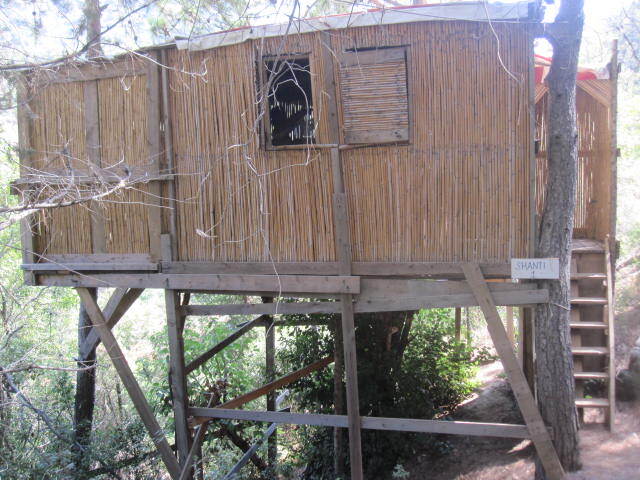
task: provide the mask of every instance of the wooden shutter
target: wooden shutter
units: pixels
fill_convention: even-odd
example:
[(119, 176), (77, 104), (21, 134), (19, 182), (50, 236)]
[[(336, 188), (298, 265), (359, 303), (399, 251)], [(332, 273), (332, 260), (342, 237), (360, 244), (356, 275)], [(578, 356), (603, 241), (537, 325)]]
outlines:
[(356, 52), (345, 52), (342, 56), (340, 64), (340, 86), (342, 103), (345, 144), (384, 143), (409, 141), (409, 114), (406, 57), (406, 48), (400, 47)]

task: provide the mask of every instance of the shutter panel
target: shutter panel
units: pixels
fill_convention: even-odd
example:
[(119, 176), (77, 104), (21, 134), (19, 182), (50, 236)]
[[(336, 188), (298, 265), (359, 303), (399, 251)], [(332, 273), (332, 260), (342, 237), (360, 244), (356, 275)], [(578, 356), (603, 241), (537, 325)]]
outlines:
[(406, 58), (406, 51), (404, 47), (354, 52), (345, 52), (342, 56), (340, 64), (340, 84), (343, 115), (345, 144), (385, 143), (409, 141), (409, 115)]

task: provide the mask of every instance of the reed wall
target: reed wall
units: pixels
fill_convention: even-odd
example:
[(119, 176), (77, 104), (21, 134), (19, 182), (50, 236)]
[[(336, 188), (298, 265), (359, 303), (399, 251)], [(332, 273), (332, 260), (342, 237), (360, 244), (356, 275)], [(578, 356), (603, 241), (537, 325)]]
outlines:
[[(409, 105), (409, 141), (400, 145), (377, 145), (341, 150), (354, 261), (502, 261), (529, 254), (533, 186), (532, 169), (533, 147), (530, 91), (531, 37), (524, 25), (434, 21), (419, 23), (365, 27), (265, 39), (198, 52), (167, 50), (169, 112), (175, 168), (177, 260), (222, 262), (271, 261), (335, 262), (330, 151), (325, 148), (266, 150), (260, 140), (261, 105), (257, 98), (257, 60), (266, 55), (298, 53), (309, 54), (317, 145), (335, 143), (336, 124), (330, 121), (332, 91), (325, 78), (333, 71), (340, 91), (339, 61), (341, 52), (353, 49), (406, 46)], [(101, 161), (104, 167), (124, 164), (141, 166), (156, 162), (162, 167), (167, 159), (153, 159), (149, 149), (146, 85), (145, 74), (98, 80)], [(46, 170), (45, 162), (60, 162), (49, 155), (66, 142), (82, 163), (88, 161), (84, 141), (82, 81), (44, 86), (30, 103), (38, 118), (30, 132), (37, 165)], [(110, 197), (104, 208), (106, 247), (108, 253), (149, 253), (148, 185)], [(91, 253), (91, 220), (87, 205), (57, 210), (42, 217), (38, 245), (52, 253)], [(168, 209), (164, 209), (162, 231), (170, 229)], [(340, 125), (344, 124), (339, 95), (337, 108)], [(344, 132), (339, 128), (340, 143), (344, 143)]]
[[(578, 155), (575, 215), (574, 216), (574, 237), (602, 240), (610, 233), (611, 199), (611, 146), (610, 109), (608, 104), (610, 97), (610, 82), (606, 80), (589, 80), (586, 85), (579, 81), (576, 93), (576, 100), (578, 135)], [(547, 175), (547, 123), (546, 114), (548, 106), (548, 93), (542, 96), (536, 106), (536, 138), (540, 139), (540, 147), (537, 154), (537, 184), (536, 207), (538, 215), (542, 213)]]

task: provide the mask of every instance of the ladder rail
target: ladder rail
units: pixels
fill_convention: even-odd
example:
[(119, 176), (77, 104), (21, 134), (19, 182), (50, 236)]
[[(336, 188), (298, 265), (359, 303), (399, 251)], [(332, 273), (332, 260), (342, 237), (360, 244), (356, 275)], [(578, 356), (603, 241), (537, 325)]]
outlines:
[(615, 421), (615, 410), (616, 406), (615, 397), (615, 379), (616, 375), (615, 356), (615, 306), (613, 292), (613, 271), (611, 258), (610, 241), (608, 236), (605, 242), (605, 259), (607, 279), (606, 291), (608, 303), (605, 307), (606, 313), (606, 321), (608, 325), (607, 332), (607, 340), (609, 351), (608, 373), (609, 373), (608, 395), (609, 401), (609, 414), (607, 420), (610, 431), (614, 431)]

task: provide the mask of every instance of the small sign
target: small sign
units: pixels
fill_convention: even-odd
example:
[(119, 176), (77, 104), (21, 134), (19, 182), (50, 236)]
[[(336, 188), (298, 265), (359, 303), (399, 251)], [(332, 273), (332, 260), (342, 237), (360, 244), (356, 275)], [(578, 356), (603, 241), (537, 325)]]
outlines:
[(511, 275), (512, 279), (559, 279), (559, 258), (537, 258), (515, 259), (511, 259)]

